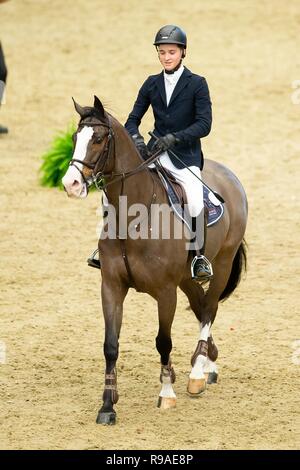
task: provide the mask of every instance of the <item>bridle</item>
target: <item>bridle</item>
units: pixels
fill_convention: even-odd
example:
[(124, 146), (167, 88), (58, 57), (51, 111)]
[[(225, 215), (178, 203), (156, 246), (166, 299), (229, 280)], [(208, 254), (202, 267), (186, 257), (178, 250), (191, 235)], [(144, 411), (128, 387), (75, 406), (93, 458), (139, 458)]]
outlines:
[[(103, 138), (107, 137), (104, 149), (100, 153), (95, 163), (91, 163), (72, 158), (70, 161), (69, 165), (75, 167), (81, 175), (86, 186), (87, 192), (93, 183), (99, 191), (107, 189), (106, 187), (118, 181), (122, 181), (123, 185), (125, 178), (129, 177), (145, 169), (149, 170), (148, 166), (156, 160), (160, 155), (162, 151), (159, 150), (153, 154), (134, 169), (118, 173), (113, 172), (107, 173), (104, 172), (107, 163), (113, 155), (115, 157), (115, 135), (111, 123), (110, 117), (108, 114), (108, 122), (106, 123), (97, 119), (97, 122), (93, 121), (88, 122), (80, 121), (78, 128), (86, 125), (91, 126), (96, 126), (105, 127), (109, 130)], [(81, 164), (87, 168), (92, 170), (91, 176), (85, 177), (84, 173), (77, 163)]]
[[(80, 121), (78, 128), (85, 126), (89, 126), (91, 127), (97, 125), (97, 126), (106, 127), (108, 131), (103, 138), (107, 137), (104, 149), (100, 153), (95, 163), (91, 163), (81, 160), (73, 158), (70, 161), (69, 166), (74, 166), (78, 170), (81, 175), (86, 186), (87, 192), (92, 184), (96, 184), (95, 185), (99, 191), (103, 188), (99, 186), (99, 181), (104, 175), (104, 169), (107, 162), (110, 158), (114, 152), (115, 143), (114, 140), (114, 132), (109, 120), (108, 118), (108, 123), (100, 122), (94, 122), (92, 121), (88, 122)], [(80, 164), (87, 168), (92, 170), (92, 174), (88, 177), (85, 176), (83, 170), (76, 164)]]

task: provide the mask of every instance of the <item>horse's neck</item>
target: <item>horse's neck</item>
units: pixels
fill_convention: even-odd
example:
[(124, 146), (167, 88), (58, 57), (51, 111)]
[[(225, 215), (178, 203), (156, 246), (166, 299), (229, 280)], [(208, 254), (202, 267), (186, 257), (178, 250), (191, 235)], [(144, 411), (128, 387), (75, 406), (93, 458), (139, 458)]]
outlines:
[(142, 161), (132, 139), (126, 130), (117, 120), (113, 118), (112, 123), (115, 136), (115, 166), (114, 171), (119, 173), (126, 172), (135, 168), (139, 165)]
[[(147, 203), (152, 193), (153, 187), (153, 180), (149, 170), (143, 170), (132, 176), (126, 177), (123, 180), (108, 186), (107, 190), (108, 196), (114, 205), (118, 203), (118, 199), (120, 195), (127, 196), (130, 203), (138, 202), (141, 203)], [(131, 138), (124, 127), (117, 121), (113, 117), (112, 124), (115, 136), (115, 156), (113, 173), (119, 174), (128, 172), (135, 169), (143, 162)]]

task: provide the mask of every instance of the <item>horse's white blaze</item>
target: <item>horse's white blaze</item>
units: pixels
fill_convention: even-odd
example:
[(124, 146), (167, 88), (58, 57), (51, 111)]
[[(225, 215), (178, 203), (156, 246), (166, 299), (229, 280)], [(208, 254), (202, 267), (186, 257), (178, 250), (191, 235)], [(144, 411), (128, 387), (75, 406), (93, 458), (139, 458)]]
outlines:
[[(208, 358), (204, 356), (200, 354), (199, 354), (195, 361), (195, 363), (193, 367), (189, 376), (192, 379), (201, 379), (205, 377), (204, 373), (204, 369), (206, 365), (207, 359)], [(211, 323), (209, 323), (205, 325), (200, 324), (200, 331), (199, 340), (207, 341), (210, 333), (210, 329)]]
[[(64, 176), (62, 182), (69, 196), (82, 197), (86, 197), (87, 193), (85, 185), (83, 183), (83, 179), (78, 167), (81, 171), (83, 169), (83, 165), (76, 161), (75, 166), (71, 165)], [(93, 128), (89, 126), (85, 126), (81, 131), (77, 133), (77, 139), (75, 149), (73, 154), (73, 158), (77, 160), (83, 161), (85, 159), (87, 150), (88, 144), (94, 132)]]
[(94, 131), (93, 127), (89, 126), (84, 126), (82, 130), (81, 131), (77, 133), (77, 139), (75, 149), (73, 156), (74, 159), (77, 159), (82, 161), (84, 160), (86, 156), (86, 152), (88, 144), (94, 132)]

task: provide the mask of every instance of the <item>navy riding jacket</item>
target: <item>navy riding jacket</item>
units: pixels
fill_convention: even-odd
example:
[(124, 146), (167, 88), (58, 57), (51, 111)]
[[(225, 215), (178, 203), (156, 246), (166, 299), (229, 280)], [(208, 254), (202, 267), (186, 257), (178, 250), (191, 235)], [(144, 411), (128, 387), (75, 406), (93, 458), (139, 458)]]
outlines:
[[(200, 138), (207, 136), (211, 130), (212, 116), (211, 103), (208, 86), (204, 77), (198, 76), (185, 68), (179, 79), (173, 92), (168, 106), (167, 107), (163, 70), (160, 74), (149, 76), (142, 86), (140, 90), (132, 111), (131, 111), (125, 124), (125, 127), (131, 136), (140, 132), (138, 130), (142, 118), (151, 104), (155, 120), (154, 129), (154, 135), (160, 137), (172, 132), (180, 141), (178, 144), (171, 148), (187, 166), (199, 166), (202, 170), (203, 164), (203, 157), (201, 146)], [(185, 167), (172, 154), (168, 152), (172, 163), (178, 168)], [(153, 148), (154, 140), (152, 137), (148, 144), (149, 151)]]

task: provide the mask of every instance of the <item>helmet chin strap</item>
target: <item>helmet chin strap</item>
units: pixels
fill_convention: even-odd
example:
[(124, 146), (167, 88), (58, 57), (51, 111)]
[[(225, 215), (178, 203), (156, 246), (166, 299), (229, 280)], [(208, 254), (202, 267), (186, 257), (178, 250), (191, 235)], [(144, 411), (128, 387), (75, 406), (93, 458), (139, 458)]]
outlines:
[(172, 70), (168, 70), (164, 69), (164, 72), (167, 74), (172, 74), (177, 71), (180, 67), (182, 63), (182, 59), (181, 59), (177, 66), (173, 69)]

